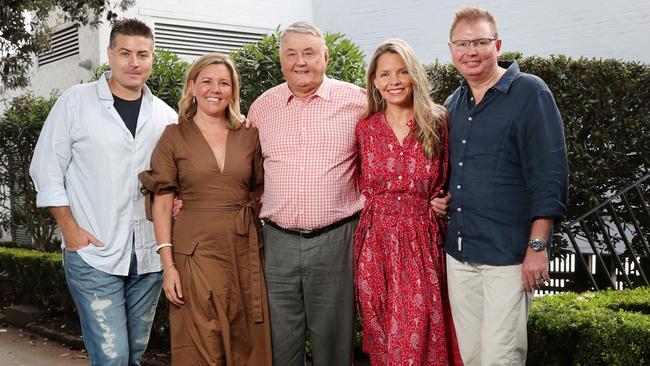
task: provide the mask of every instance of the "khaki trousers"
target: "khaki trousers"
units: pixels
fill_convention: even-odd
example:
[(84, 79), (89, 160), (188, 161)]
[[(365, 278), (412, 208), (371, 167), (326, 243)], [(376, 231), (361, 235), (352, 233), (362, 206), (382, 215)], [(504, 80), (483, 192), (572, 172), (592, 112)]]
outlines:
[(447, 274), (450, 303), (461, 356), (466, 366), (484, 366), (525, 365), (527, 350), (527, 320), (531, 297), (526, 292), (523, 286), (521, 271), (521, 265), (497, 266), (460, 262), (447, 254)]

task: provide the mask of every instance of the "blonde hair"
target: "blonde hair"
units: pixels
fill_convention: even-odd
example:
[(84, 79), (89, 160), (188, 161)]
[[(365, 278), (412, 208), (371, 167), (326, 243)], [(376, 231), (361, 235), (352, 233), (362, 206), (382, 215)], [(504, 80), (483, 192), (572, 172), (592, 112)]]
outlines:
[(401, 39), (389, 39), (379, 45), (371, 59), (366, 77), (366, 83), (368, 107), (361, 118), (366, 118), (380, 111), (384, 111), (386, 107), (386, 102), (381, 96), (373, 81), (376, 75), (378, 58), (387, 52), (399, 55), (405, 64), (412, 82), (412, 100), (416, 125), (413, 131), (418, 141), (422, 144), (424, 153), (427, 159), (432, 160), (435, 154), (441, 151), (442, 147), (441, 137), (439, 131), (447, 127), (447, 111), (443, 106), (435, 103), (431, 100), (429, 93), (431, 88), (425, 71), (411, 47)]
[(230, 72), (232, 80), (232, 96), (229, 104), (225, 112), (226, 122), (226, 127), (230, 130), (236, 130), (240, 128), (243, 122), (240, 111), (240, 82), (238, 73), (235, 65), (229, 57), (219, 53), (208, 53), (196, 60), (189, 69), (187, 73), (181, 99), (178, 103), (179, 109), (179, 121), (189, 121), (196, 115), (197, 109), (197, 105), (191, 89), (189, 85), (191, 81), (195, 82), (200, 72), (210, 65), (216, 64), (217, 65), (221, 64), (226, 66)]
[(458, 10), (455, 14), (449, 33), (450, 41), (453, 41), (453, 32), (458, 23), (465, 21), (472, 23), (480, 21), (486, 21), (489, 23), (491, 30), (493, 34), (493, 38), (498, 38), (497, 26), (496, 21), (493, 15), (488, 11), (479, 7), (475, 6), (464, 6)]

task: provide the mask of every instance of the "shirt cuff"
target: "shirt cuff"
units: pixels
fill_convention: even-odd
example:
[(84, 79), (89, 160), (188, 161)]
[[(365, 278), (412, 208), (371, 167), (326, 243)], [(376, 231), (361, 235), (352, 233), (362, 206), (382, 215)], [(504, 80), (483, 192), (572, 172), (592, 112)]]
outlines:
[(37, 207), (51, 207), (70, 206), (69, 200), (67, 196), (67, 193), (64, 188), (58, 187), (48, 187), (40, 190), (37, 195)]

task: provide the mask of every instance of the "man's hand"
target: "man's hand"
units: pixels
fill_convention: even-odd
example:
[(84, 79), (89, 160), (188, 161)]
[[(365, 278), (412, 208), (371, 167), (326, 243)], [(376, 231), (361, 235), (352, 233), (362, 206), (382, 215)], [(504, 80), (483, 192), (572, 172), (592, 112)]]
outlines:
[(181, 286), (180, 277), (178, 272), (172, 263), (164, 272), (163, 275), (163, 285), (162, 285), (166, 298), (172, 303), (178, 306), (180, 306), (184, 304)]
[(84, 229), (80, 227), (75, 225), (76, 227), (65, 230), (62, 230), (62, 234), (66, 249), (70, 251), (77, 251), (89, 245), (89, 244), (93, 244), (99, 248), (105, 245), (90, 233)]
[(172, 213), (172, 217), (175, 219), (177, 219), (180, 213), (181, 208), (182, 210), (183, 201), (180, 199), (176, 197), (175, 197), (173, 202)]
[(249, 129), (252, 125), (251, 121), (247, 119), (245, 115), (242, 114), (240, 115), (243, 121), (244, 127), (248, 129), (248, 127)]
[(546, 283), (550, 281), (548, 270), (548, 254), (546, 249), (539, 252), (535, 252), (529, 247), (527, 250), (521, 269), (522, 275), (522, 280), (525, 288), (528, 293), (532, 293), (535, 289), (539, 289), (545, 286)]
[[(442, 216), (446, 215), (449, 208), (449, 206), (451, 199), (451, 195), (448, 191), (445, 196), (439, 196), (431, 200), (430, 203), (436, 215)], [(441, 194), (445, 191), (441, 190)]]

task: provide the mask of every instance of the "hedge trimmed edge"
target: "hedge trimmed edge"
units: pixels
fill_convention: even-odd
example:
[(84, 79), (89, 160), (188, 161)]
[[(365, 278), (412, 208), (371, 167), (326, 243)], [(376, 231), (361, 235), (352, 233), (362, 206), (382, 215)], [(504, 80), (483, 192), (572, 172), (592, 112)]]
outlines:
[(606, 365), (610, 366), (637, 365), (650, 365), (650, 287), (631, 290), (590, 292), (580, 293), (565, 293), (537, 298), (533, 301), (528, 322), (529, 345), (527, 365)]

